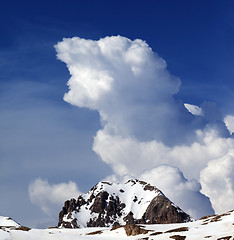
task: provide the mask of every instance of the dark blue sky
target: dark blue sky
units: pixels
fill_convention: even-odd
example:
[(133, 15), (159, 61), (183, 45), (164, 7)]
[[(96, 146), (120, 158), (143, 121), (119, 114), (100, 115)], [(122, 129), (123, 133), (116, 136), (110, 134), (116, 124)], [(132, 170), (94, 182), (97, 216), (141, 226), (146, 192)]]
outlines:
[[(26, 225), (30, 223), (35, 226), (40, 222), (47, 222), (46, 217), (34, 206), (29, 202), (27, 190), (30, 182), (39, 177), (55, 183), (72, 180), (78, 182), (82, 191), (86, 191), (100, 179), (111, 173), (111, 169), (102, 162), (98, 158), (91, 150), (94, 135), (100, 127), (98, 114), (89, 110), (73, 107), (63, 101), (63, 96), (67, 89), (66, 83), (69, 78), (69, 74), (64, 63), (57, 60), (54, 45), (63, 38), (76, 36), (97, 40), (102, 37), (114, 35), (121, 35), (133, 39), (139, 38), (145, 40), (153, 50), (167, 62), (169, 71), (182, 79), (181, 89), (177, 97), (184, 102), (200, 105), (204, 101), (214, 101), (225, 114), (234, 114), (234, 43), (234, 2), (226, 0), (222, 1), (175, 1), (163, 0), (133, 1), (77, 0), (63, 1), (57, 0), (23, 1), (1, 0), (0, 5), (0, 128), (1, 136), (0, 140), (0, 189), (3, 196), (0, 200), (0, 215), (7, 215), (12, 217)], [(36, 214), (41, 221), (33, 219)], [(26, 208), (31, 209), (28, 213), (24, 214)], [(97, 167), (103, 171), (96, 171)]]
[[(65, 37), (79, 36), (86, 38), (96, 39), (110, 35), (123, 35), (131, 39), (140, 38), (146, 41), (159, 55), (165, 59), (172, 74), (179, 76), (183, 82), (180, 94), (185, 101), (200, 104), (206, 95), (206, 100), (216, 100), (217, 104), (223, 104), (228, 96), (234, 96), (232, 91), (234, 52), (233, 40), (234, 36), (234, 26), (233, 1), (126, 1), (70, 1), (66, 3), (62, 1), (1, 1), (1, 9), (0, 24), (1, 34), (0, 45), (3, 58), (11, 58), (3, 60), (1, 72), (1, 82), (5, 80), (12, 80), (14, 76), (27, 78), (46, 82), (56, 78), (56, 84), (64, 88), (64, 78), (58, 76), (69, 78), (65, 66), (56, 60), (53, 45)], [(216, 96), (219, 96), (218, 103)]]

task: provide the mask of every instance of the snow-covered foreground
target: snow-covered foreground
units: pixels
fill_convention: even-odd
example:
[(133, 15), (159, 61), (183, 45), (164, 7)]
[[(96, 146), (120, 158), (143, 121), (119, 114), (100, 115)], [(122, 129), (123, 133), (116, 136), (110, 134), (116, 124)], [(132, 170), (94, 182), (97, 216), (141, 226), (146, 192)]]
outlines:
[(4, 217), (0, 217), (0, 240), (72, 240), (70, 239), (77, 240), (116, 240), (127, 239), (131, 240), (144, 239), (146, 240), (175, 239), (179, 240), (184, 239), (207, 239), (211, 240), (215, 239), (224, 240), (228, 239), (233, 240), (234, 238), (234, 210), (224, 214), (212, 216), (196, 221), (187, 223), (173, 224), (140, 225), (140, 228), (145, 229), (146, 234), (141, 234), (134, 236), (127, 236), (125, 229), (122, 227), (112, 230), (109, 228), (94, 228), (72, 229), (63, 229), (55, 228), (39, 230), (41, 229), (30, 229), (22, 227), (13, 221)]

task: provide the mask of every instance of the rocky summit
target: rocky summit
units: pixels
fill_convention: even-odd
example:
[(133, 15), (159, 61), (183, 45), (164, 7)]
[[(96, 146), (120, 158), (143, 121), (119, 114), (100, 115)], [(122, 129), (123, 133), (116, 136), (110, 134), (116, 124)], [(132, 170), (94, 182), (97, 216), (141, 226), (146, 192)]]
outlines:
[(121, 225), (132, 224), (154, 224), (177, 223), (181, 223), (191, 221), (190, 216), (173, 203), (157, 188), (145, 182), (136, 179), (132, 179), (123, 184), (121, 184), (106, 182), (100, 182), (91, 189), (88, 193), (80, 195), (77, 199), (72, 199), (65, 202), (62, 210), (59, 215), (58, 227), (67, 228), (101, 227), (112, 227), (114, 228)]

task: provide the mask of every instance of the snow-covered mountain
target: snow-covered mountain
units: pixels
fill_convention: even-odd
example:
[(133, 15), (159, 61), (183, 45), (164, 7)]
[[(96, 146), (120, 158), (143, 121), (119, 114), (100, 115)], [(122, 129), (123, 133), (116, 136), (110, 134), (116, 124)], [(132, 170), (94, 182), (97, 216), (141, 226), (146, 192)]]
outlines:
[[(217, 240), (234, 240), (234, 210), (223, 214), (205, 217), (200, 220), (191, 222), (173, 224), (133, 225), (127, 225), (113, 229), (109, 227), (84, 228), (78, 229), (53, 228), (47, 229), (31, 229), (24, 227), (18, 227), (18, 225), (14, 227), (8, 226), (8, 220), (0, 221), (0, 240), (67, 240), (73, 239), (80, 240), (132, 240), (163, 240), (167, 239), (169, 240), (173, 239), (180, 240), (198, 240), (202, 239)], [(2, 223), (7, 226), (1, 226), (1, 221)], [(13, 224), (9, 221), (9, 225)], [(0, 219), (4, 219), (1, 216)]]
[[(63, 209), (60, 214), (60, 220), (59, 227), (55, 227), (47, 229), (33, 229), (22, 226), (10, 218), (0, 216), (0, 240), (68, 240), (72, 239), (83, 240), (143, 240), (161, 240), (165, 239), (188, 240), (208, 239), (213, 240), (234, 240), (234, 210), (228, 212), (223, 214), (204, 217), (196, 221), (190, 221), (190, 217), (163, 195), (163, 193), (155, 187), (138, 180), (130, 180), (124, 184), (117, 184), (106, 182), (100, 182), (87, 193), (80, 196), (75, 200), (66, 201)], [(92, 227), (92, 225), (103, 225), (106, 227)], [(76, 229), (69, 229), (63, 227), (81, 227)]]
[(173, 203), (157, 188), (145, 182), (134, 179), (132, 179), (123, 184), (106, 182), (101, 182), (96, 185), (87, 193), (79, 196), (77, 200), (73, 199), (66, 201), (62, 210), (59, 215), (59, 220), (58, 227), (73, 228), (96, 227), (106, 227), (123, 225), (128, 224), (150, 224), (179, 223), (191, 221), (191, 217)]

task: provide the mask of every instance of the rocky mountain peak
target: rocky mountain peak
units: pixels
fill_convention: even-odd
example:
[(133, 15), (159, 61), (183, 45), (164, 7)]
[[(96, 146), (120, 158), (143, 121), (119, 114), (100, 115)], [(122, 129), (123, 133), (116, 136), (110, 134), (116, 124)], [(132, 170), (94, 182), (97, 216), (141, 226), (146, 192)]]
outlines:
[(58, 227), (72, 228), (95, 227), (101, 227), (114, 226), (139, 223), (142, 224), (170, 223), (179, 223), (186, 222), (191, 220), (190, 216), (173, 203), (157, 188), (143, 181), (135, 179), (131, 179), (124, 183), (98, 182), (88, 193), (80, 195), (77, 200), (73, 199), (66, 201), (62, 210), (59, 215), (59, 220)]

